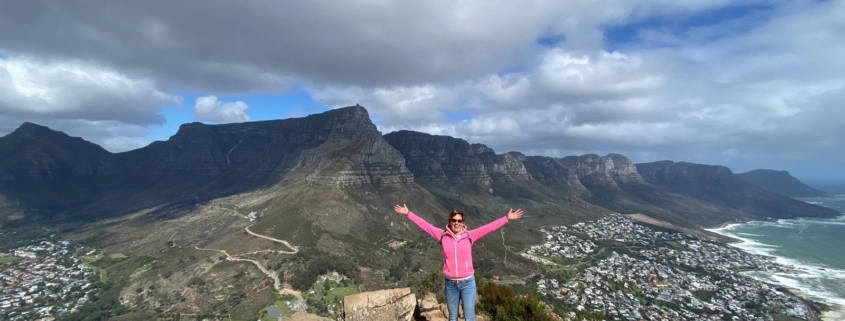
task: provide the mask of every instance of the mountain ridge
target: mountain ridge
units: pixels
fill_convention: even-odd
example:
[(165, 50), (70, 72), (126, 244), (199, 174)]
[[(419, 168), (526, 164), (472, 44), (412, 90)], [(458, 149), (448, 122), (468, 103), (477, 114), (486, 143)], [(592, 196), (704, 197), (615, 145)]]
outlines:
[(757, 186), (769, 191), (779, 194), (791, 197), (823, 197), (830, 196), (829, 194), (805, 184), (798, 179), (794, 177), (787, 171), (783, 171), (767, 169), (758, 169), (747, 172), (735, 174), (739, 177)]
[[(277, 185), (288, 185), (297, 182), (330, 186), (364, 186), (377, 191), (389, 185), (405, 186), (422, 182), (443, 201), (461, 203), (455, 195), (471, 191), (493, 202), (562, 202), (594, 211), (640, 212), (688, 226), (717, 224), (722, 221), (775, 217), (794, 217), (800, 212), (823, 216), (834, 214), (788, 201), (749, 187), (726, 167), (667, 161), (636, 165), (622, 154), (568, 156), (564, 157), (530, 156), (517, 152), (497, 154), (491, 147), (457, 138), (403, 130), (382, 135), (371, 121), (365, 107), (351, 106), (298, 118), (212, 125), (195, 122), (181, 125), (172, 137), (132, 151), (111, 153), (94, 144), (36, 124), (24, 123), (15, 132), (0, 138), (0, 190), (6, 198), (27, 206), (61, 210), (66, 207), (80, 207), (92, 211), (92, 217), (118, 209), (108, 202), (128, 200), (120, 208), (137, 210), (165, 202), (198, 202)], [(755, 207), (737, 200), (725, 201), (731, 194), (715, 192), (708, 186), (714, 182), (738, 188), (737, 195), (753, 196), (762, 204)], [(709, 202), (727, 206), (728, 214), (713, 213), (713, 218), (705, 219)], [(773, 215), (764, 215), (772, 203), (790, 207)], [(41, 204), (33, 195), (45, 193), (60, 196)], [(71, 188), (77, 193), (60, 194)], [(50, 178), (61, 178), (61, 185)]]

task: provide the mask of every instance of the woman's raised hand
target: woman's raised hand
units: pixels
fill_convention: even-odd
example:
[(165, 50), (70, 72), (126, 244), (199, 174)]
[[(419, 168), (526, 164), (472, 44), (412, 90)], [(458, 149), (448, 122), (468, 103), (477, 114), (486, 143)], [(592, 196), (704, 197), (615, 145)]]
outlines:
[(515, 220), (520, 218), (523, 216), (523, 212), (522, 209), (518, 209), (515, 211), (512, 210), (514, 209), (510, 209), (507, 215), (508, 220)]
[(404, 203), (403, 206), (397, 205), (395, 205), (394, 209), (397, 213), (405, 215), (407, 215), (409, 212), (408, 208)]

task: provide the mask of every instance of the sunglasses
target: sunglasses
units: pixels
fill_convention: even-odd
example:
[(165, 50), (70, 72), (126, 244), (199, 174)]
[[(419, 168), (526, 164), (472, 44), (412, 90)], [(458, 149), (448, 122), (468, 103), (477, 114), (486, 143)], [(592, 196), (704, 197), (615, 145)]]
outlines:
[(462, 219), (450, 219), (450, 223), (451, 222), (463, 223), (465, 221)]

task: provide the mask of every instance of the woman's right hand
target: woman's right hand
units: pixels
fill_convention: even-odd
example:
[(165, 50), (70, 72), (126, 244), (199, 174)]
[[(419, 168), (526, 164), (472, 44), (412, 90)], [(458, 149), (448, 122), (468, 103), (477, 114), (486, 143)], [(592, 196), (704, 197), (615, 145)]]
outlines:
[(405, 215), (407, 215), (409, 212), (408, 208), (404, 203), (403, 206), (397, 205), (395, 205), (394, 209), (397, 213)]

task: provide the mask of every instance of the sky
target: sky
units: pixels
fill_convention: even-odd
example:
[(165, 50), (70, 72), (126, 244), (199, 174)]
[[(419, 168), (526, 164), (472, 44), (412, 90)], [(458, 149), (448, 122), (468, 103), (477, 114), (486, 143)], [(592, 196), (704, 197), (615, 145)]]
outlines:
[(196, 1), (134, 0), (99, 2), (70, 0), (20, 1), (0, 1), (0, 135), (6, 135), (26, 120), (92, 141), (115, 153), (135, 149), (174, 135), (181, 124), (195, 121), (212, 124), (299, 117), (360, 103), (383, 133), (404, 129), (462, 138), (473, 143), (484, 143), (500, 153), (511, 151), (550, 156), (620, 153), (637, 162), (669, 160), (729, 166), (736, 173), (760, 168), (787, 170), (795, 176), (816, 181), (845, 179), (845, 0), (742, 0), (448, 1), (441, 0), (409, 1), (236, 1), (220, 0)]

